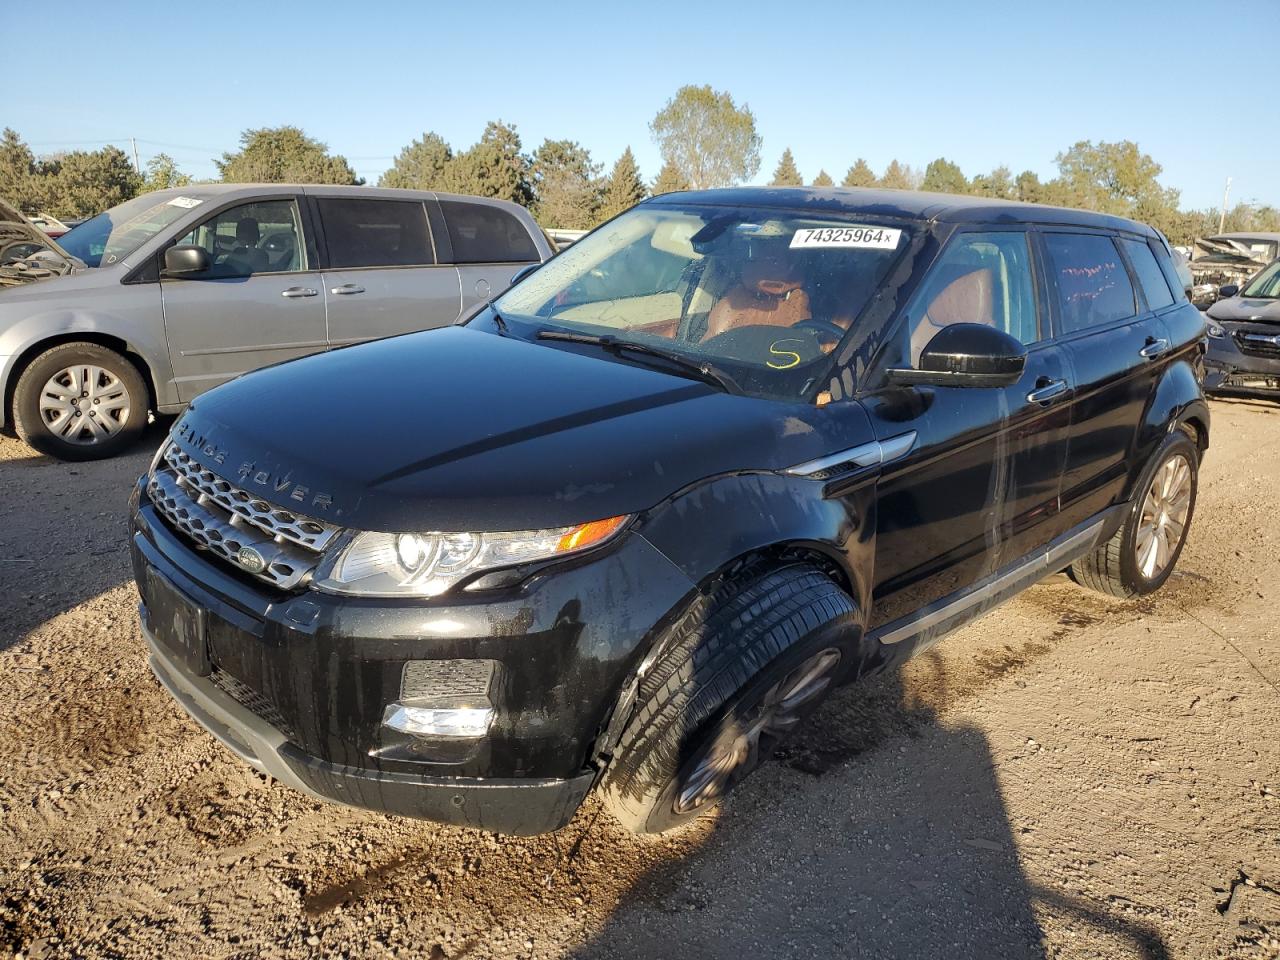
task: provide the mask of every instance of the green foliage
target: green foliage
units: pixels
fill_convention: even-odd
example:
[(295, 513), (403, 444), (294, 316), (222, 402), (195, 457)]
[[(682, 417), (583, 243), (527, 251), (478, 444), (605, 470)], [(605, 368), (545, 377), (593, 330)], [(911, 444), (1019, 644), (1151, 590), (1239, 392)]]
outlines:
[(889, 164), (879, 182), (879, 186), (889, 189), (910, 189), (911, 185), (906, 168), (895, 158)]
[(1041, 202), (1044, 195), (1044, 188), (1037, 174), (1029, 170), (1025, 170), (1016, 177), (1014, 187), (1014, 198), (1020, 201), (1033, 203)]
[(270, 183), (356, 184), (361, 182), (344, 157), (330, 154), (325, 144), (307, 136), (301, 129), (290, 125), (276, 128), (249, 129), (241, 135), (241, 150), (235, 153), (224, 153), (222, 159), (214, 161), (224, 182), (245, 183), (257, 182)]
[(860, 158), (848, 170), (842, 182), (843, 187), (872, 187), (876, 185), (877, 181), (874, 173), (864, 159)]
[(790, 149), (785, 148), (769, 185), (773, 186), (801, 186), (803, 181)]
[(5, 128), (0, 139), (0, 197), (23, 213), (32, 214), (37, 213), (40, 203), (40, 184), (35, 157), (29, 147), (13, 129)]
[(993, 170), (990, 174), (975, 176), (969, 188), (969, 192), (977, 195), (1001, 199), (1015, 199), (1017, 189), (1011, 171), (1007, 166), (1001, 165)]
[(60, 218), (74, 218), (91, 216), (136, 196), (142, 188), (142, 177), (137, 173), (127, 155), (117, 147), (108, 146), (96, 151), (74, 151), (41, 163), (39, 171), (42, 181), (40, 192), (41, 210)]
[(148, 192), (186, 186), (191, 184), (192, 178), (178, 169), (175, 160), (165, 153), (158, 153), (148, 161), (141, 192)]
[(692, 187), (689, 182), (675, 165), (668, 161), (661, 169), (652, 186), (651, 193), (656, 196), (668, 193), (688, 190)]
[(928, 163), (921, 186), (923, 190), (943, 193), (958, 194), (963, 194), (968, 192), (969, 185), (968, 180), (957, 164), (940, 157)]
[(812, 185), (816, 187), (830, 187), (834, 185), (834, 182), (830, 175), (822, 168), (815, 178)]
[(433, 132), (425, 132), (421, 137), (402, 149), (396, 157), (391, 168), (382, 174), (378, 182), (379, 186), (392, 188), (429, 190), (440, 189), (445, 181), (447, 167), (453, 159), (453, 151), (440, 135)]
[(647, 190), (639, 172), (633, 153), (628, 146), (615, 164), (605, 183), (600, 205), (596, 215), (597, 222), (602, 222), (626, 210), (645, 199)]
[(747, 106), (738, 107), (730, 94), (713, 90), (710, 85), (681, 87), (656, 116), (649, 127), (666, 165), (671, 165), (693, 189), (729, 186), (752, 178), (759, 171), (761, 139), (756, 130), (755, 118)]
[(514, 126), (508, 125), (499, 120), (489, 122), (478, 142), (447, 165), (442, 188), (451, 192), (508, 200), (531, 207), (534, 197), (531, 179), (531, 161), (522, 151), (522, 142)]
[(533, 155), (530, 171), (535, 202), (533, 207), (536, 218), (544, 228), (587, 229), (596, 223), (602, 185), (598, 179), (601, 166), (592, 163), (589, 152), (574, 140), (545, 140)]

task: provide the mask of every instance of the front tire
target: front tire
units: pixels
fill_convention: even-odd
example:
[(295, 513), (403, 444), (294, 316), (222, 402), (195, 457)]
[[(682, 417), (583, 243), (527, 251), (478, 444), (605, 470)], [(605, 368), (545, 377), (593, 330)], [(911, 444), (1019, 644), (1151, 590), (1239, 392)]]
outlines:
[(64, 460), (83, 461), (111, 458), (135, 442), (146, 427), (149, 396), (143, 377), (127, 358), (95, 343), (73, 342), (54, 347), (37, 356), (24, 370), (16, 385), (13, 405), (15, 433), (36, 451)]
[(854, 601), (821, 571), (808, 564), (794, 562), (773, 570), (749, 569), (728, 577), (701, 595), (658, 642), (664, 651), (640, 681), (634, 714), (620, 738), (600, 787), (606, 808), (630, 830), (640, 833), (657, 833), (678, 827), (705, 813), (763, 762), (816, 708), (849, 669), (858, 648), (862, 625)]

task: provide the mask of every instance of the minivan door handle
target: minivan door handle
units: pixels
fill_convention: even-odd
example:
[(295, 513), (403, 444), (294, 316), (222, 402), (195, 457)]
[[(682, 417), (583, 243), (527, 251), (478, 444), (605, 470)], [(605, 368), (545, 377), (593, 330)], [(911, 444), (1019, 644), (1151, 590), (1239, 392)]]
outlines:
[(318, 290), (311, 288), (296, 286), (282, 290), (282, 296), (286, 298), (290, 298), (313, 297), (318, 295)]
[(359, 294), (365, 292), (365, 288), (354, 283), (347, 283), (342, 285), (331, 288), (330, 293), (334, 295), (346, 295)]
[(1065, 379), (1053, 379), (1042, 377), (1036, 381), (1036, 387), (1027, 394), (1026, 398), (1029, 403), (1042, 404), (1047, 404), (1064, 396), (1068, 393), (1069, 387)]
[(1148, 359), (1154, 359), (1166, 353), (1170, 348), (1170, 341), (1163, 338), (1148, 337), (1145, 345), (1139, 352), (1141, 357)]

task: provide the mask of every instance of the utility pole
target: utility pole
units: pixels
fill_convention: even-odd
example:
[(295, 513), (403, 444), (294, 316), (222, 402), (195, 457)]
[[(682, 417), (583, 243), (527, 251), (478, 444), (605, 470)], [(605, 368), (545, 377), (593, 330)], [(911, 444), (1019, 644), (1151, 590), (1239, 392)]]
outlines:
[(135, 169), (140, 174), (142, 174), (136, 142), (136, 138), (131, 137), (131, 142), (133, 154), (135, 162)]
[(1225, 232), (1225, 218), (1227, 210), (1228, 199), (1232, 178), (1227, 176), (1224, 190), (1224, 194), (1220, 216), (1219, 233)]

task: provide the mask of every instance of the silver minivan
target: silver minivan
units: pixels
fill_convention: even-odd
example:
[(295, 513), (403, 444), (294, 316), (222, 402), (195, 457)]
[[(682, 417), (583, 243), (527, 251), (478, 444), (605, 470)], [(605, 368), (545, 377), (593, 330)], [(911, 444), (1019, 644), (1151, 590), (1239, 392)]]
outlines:
[(249, 370), (327, 349), (450, 323), (505, 289), (525, 266), (549, 260), (554, 251), (526, 209), (509, 202), (428, 192), (357, 187), (217, 184), (146, 193), (85, 222), (53, 244), (71, 265), (62, 274), (44, 269), (36, 282), (0, 287), (0, 427), (10, 425), (32, 448), (63, 459), (86, 460), (112, 456), (133, 441), (147, 423), (148, 411), (176, 413), (202, 392)]

